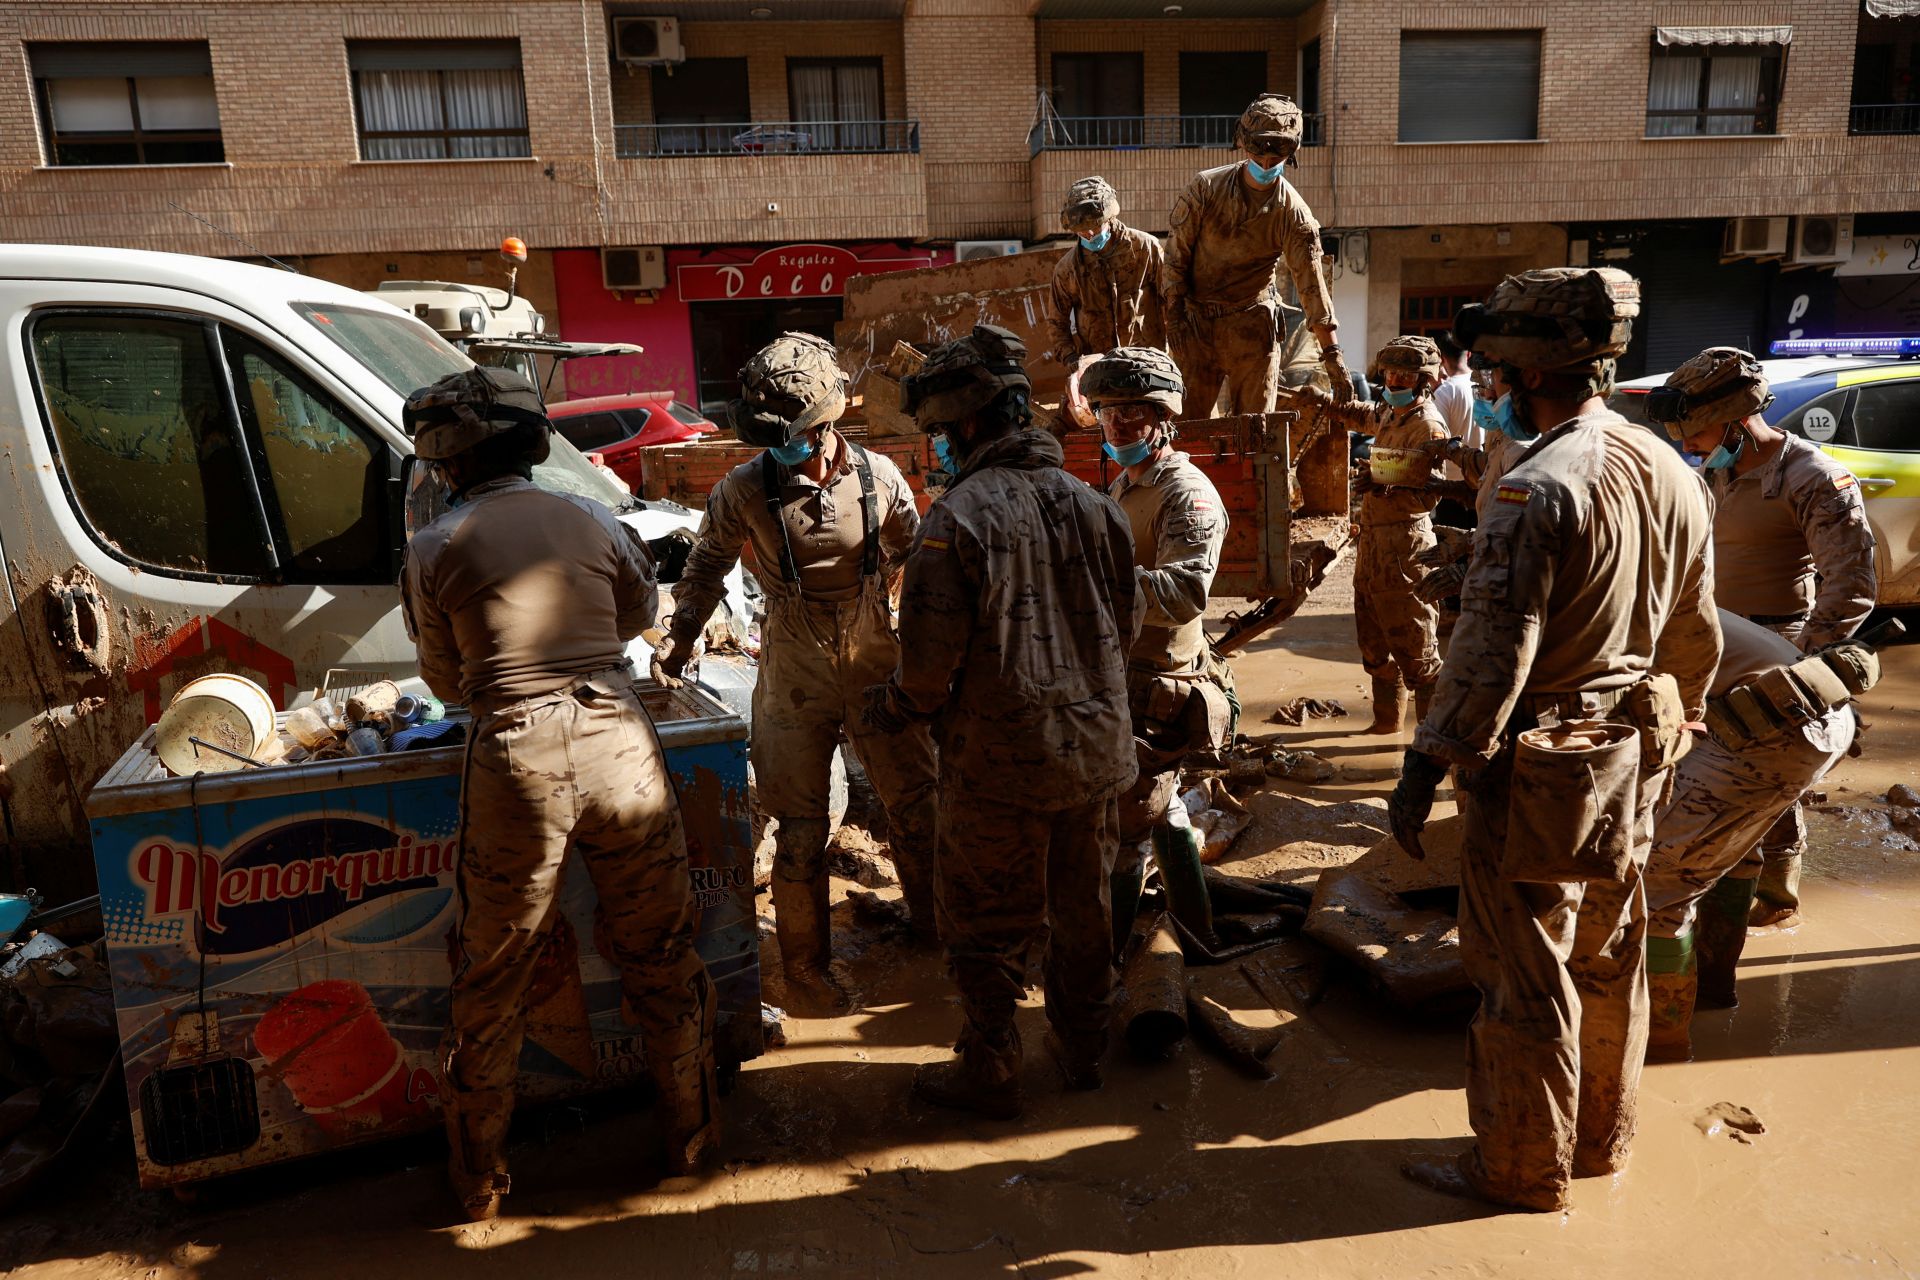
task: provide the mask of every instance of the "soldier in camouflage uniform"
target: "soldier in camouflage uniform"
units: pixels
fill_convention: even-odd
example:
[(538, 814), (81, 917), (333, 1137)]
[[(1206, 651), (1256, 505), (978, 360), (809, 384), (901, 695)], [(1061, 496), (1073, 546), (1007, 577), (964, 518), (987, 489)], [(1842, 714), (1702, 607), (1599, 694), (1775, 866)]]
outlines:
[(1060, 259), (1053, 272), (1047, 328), (1054, 360), (1071, 369), (1081, 358), (1124, 346), (1164, 346), (1165, 336), (1160, 297), (1160, 281), (1164, 256), (1158, 238), (1120, 223), (1118, 195), (1106, 180), (1097, 176), (1079, 180), (1070, 187), (1061, 214), (1062, 225), (1078, 240)]
[(1149, 835), (1175, 918), (1208, 947), (1216, 943), (1200, 854), (1204, 845), (1176, 794), (1180, 763), (1189, 751), (1219, 748), (1230, 740), (1236, 711), (1229, 669), (1209, 648), (1202, 621), (1229, 523), (1214, 485), (1186, 454), (1175, 450), (1173, 422), (1182, 410), (1184, 386), (1178, 369), (1164, 350), (1128, 346), (1102, 354), (1086, 371), (1080, 387), (1102, 428), (1105, 454), (1123, 469), (1109, 491), (1129, 520), (1143, 612), (1128, 664), (1128, 693), (1140, 778), (1119, 802), (1120, 859), (1112, 879), (1116, 946), (1125, 939), (1137, 907), (1143, 871), (1133, 851)]
[[(1697, 997), (1714, 981), (1733, 986), (1732, 967), (1716, 974), (1697, 969), (1696, 940), (1746, 933), (1745, 898), (1735, 898), (1733, 911), (1713, 892), (1724, 877), (1756, 878), (1762, 859), (1756, 840), (1807, 787), (1816, 784), (1851, 746), (1857, 725), (1848, 701), (1877, 682), (1879, 660), (1867, 645), (1843, 641), (1810, 658), (1769, 630), (1721, 608), (1723, 652), (1706, 707), (1707, 732), (1678, 765), (1671, 801), (1659, 813), (1645, 879), (1649, 916), (1647, 951), (1651, 1012), (1648, 1060), (1681, 1061), (1691, 1058), (1690, 1024)], [(1714, 1003), (1731, 1004), (1728, 990)]]
[(1304, 120), (1296, 103), (1276, 95), (1261, 95), (1246, 109), (1236, 127), (1236, 140), (1247, 159), (1200, 173), (1172, 208), (1161, 294), (1174, 355), (1185, 376), (1188, 403), (1199, 415), (1211, 414), (1224, 384), (1230, 413), (1271, 412), (1278, 383), (1283, 339), (1276, 268), (1283, 261), (1295, 287), (1336, 402), (1344, 405), (1354, 397), (1351, 377), (1336, 341), (1337, 324), (1323, 271), (1319, 227), (1307, 205), (1281, 175), (1284, 165), (1299, 147)]
[(502, 369), (475, 369), (448, 376), (408, 398), (403, 419), (419, 456), (439, 469), (457, 504), (411, 538), (401, 581), (404, 618), (417, 645), (422, 677), (439, 698), (468, 705), (474, 716), (462, 792), (458, 943), (443, 1101), (451, 1146), (450, 1179), (465, 1211), (476, 1220), (493, 1217), (509, 1187), (504, 1148), (536, 959), (553, 924), (565, 858), (577, 852), (596, 886), (601, 952), (619, 968), (625, 1005), (638, 1024), (656, 1085), (671, 1172), (688, 1173), (718, 1135), (713, 989), (693, 943), (695, 915), (681, 815), (658, 739), (635, 690), (623, 647), (656, 617), (653, 561), (633, 533), (593, 500), (541, 491), (530, 483), (531, 467), (547, 456), (549, 427), (538, 393), (524, 378)]
[[(1476, 540), (1457, 625), (1429, 713), (1419, 726), (1388, 810), (1394, 837), (1415, 857), (1438, 782), (1455, 767), (1463, 812), (1460, 930), (1463, 962), (1483, 997), (1469, 1037), (1467, 1096), (1475, 1145), (1457, 1158), (1407, 1164), (1406, 1176), (1435, 1189), (1528, 1210), (1563, 1210), (1571, 1176), (1605, 1176), (1623, 1167), (1631, 1140), (1647, 1031), (1644, 887), (1653, 807), (1685, 739), (1679, 725), (1699, 718), (1721, 645), (1713, 607), (1709, 520), (1696, 478), (1669, 446), (1604, 408), (1617, 356), (1626, 349), (1638, 306), (1638, 283), (1619, 270), (1558, 268), (1508, 277), (1483, 305), (1463, 309), (1452, 330), (1461, 344), (1502, 364), (1514, 409), (1542, 438), (1502, 482)], [(1626, 821), (1600, 820), (1596, 803), (1521, 787), (1515, 736), (1528, 729), (1597, 718), (1633, 729), (1625, 774), (1610, 774), (1607, 804), (1627, 809)], [(1601, 869), (1581, 857), (1599, 847), (1614, 854)]]
[(909, 723), (931, 723), (940, 746), (941, 826), (937, 871), (941, 934), (966, 1015), (957, 1059), (920, 1067), (913, 1089), (926, 1100), (1002, 1118), (1019, 1114), (1021, 1045), (1013, 1014), (1023, 994), (1029, 942), (1045, 931), (1046, 1011), (1057, 1056), (1074, 1088), (1098, 1088), (1109, 1034), (1113, 980), (1109, 883), (1117, 848), (1117, 799), (1137, 777), (1126, 691), (1126, 656), (1135, 630), (1136, 572), (1126, 517), (1113, 502), (1062, 470), (1063, 449), (1051, 434), (1031, 427), (1023, 343), (1005, 329), (984, 325), (934, 351), (902, 391), (923, 432), (940, 436), (958, 476), (928, 515), (907, 566), (902, 602), (900, 666), (892, 680), (869, 691), (866, 715), (890, 733)]
[(743, 397), (730, 407), (740, 439), (766, 451), (735, 468), (715, 486), (679, 584), (660, 674), (678, 680), (745, 544), (751, 543), (767, 600), (751, 744), (759, 807), (777, 821), (772, 887), (777, 932), (788, 989), (812, 1010), (845, 1011), (850, 1001), (831, 975), (828, 867), (830, 763), (844, 734), (888, 812), (891, 849), (915, 932), (930, 942), (934, 933), (933, 874), (937, 795), (933, 745), (923, 724), (881, 734), (858, 718), (864, 688), (890, 675), (899, 657), (889, 593), (920, 524), (914, 496), (894, 463), (845, 438), (832, 425), (846, 409), (846, 381), (830, 344), (810, 334), (787, 334), (761, 350), (742, 371)]
[[(1876, 598), (1875, 542), (1855, 476), (1811, 442), (1768, 425), (1761, 414), (1773, 398), (1759, 361), (1737, 348), (1715, 346), (1686, 362), (1648, 397), (1648, 413), (1693, 453), (1702, 455), (1714, 517), (1717, 603), (1730, 611), (1772, 629), (1807, 653), (1851, 635), (1872, 610)], [(1727, 897), (1721, 908), (1735, 911), (1738, 893), (1757, 889), (1758, 903), (1749, 902), (1756, 925), (1788, 919), (1797, 911), (1806, 832), (1800, 805), (1791, 806), (1761, 840), (1765, 867), (1757, 882), (1729, 877), (1716, 892)]]
[[(1464, 439), (1451, 437), (1422, 446), (1431, 457), (1456, 467), (1465, 481), (1475, 487), (1474, 524), (1485, 519), (1489, 504), (1494, 502), (1499, 479), (1520, 462), (1538, 438), (1538, 433), (1515, 417), (1507, 386), (1496, 369), (1485, 367), (1484, 360), (1475, 371), (1472, 410), (1479, 444), (1468, 444)], [(1465, 576), (1471, 541), (1470, 530), (1435, 524), (1436, 545), (1414, 557), (1417, 564), (1429, 570), (1416, 587), (1415, 594), (1422, 600), (1435, 605), (1456, 596)]]

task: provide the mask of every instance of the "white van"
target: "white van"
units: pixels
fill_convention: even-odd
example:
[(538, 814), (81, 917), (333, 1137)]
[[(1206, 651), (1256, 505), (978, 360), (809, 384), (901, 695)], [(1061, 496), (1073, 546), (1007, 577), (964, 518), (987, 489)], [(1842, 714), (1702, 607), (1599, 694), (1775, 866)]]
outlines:
[[(187, 680), (220, 670), (259, 681), (283, 708), (312, 688), (412, 676), (416, 666), (393, 586), (407, 532), (405, 480), (411, 448), (398, 423), (406, 394), (471, 362), (419, 321), (365, 295), (293, 272), (183, 255), (66, 246), (0, 245), (0, 323), (6, 334), (0, 376), (0, 543), (9, 588), (0, 603), (0, 820), (7, 874), (58, 901), (91, 892), (93, 878), (83, 803), (89, 788)], [(639, 507), (559, 437), (535, 482), (629, 509)], [(656, 512), (644, 534), (695, 523), (693, 512)]]

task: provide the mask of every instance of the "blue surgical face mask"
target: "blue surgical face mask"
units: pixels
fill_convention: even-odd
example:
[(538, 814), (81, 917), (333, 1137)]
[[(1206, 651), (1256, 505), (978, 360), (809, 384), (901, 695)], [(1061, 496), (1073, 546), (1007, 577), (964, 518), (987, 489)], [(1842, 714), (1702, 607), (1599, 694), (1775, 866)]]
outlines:
[(1401, 408), (1410, 405), (1417, 396), (1417, 389), (1407, 388), (1388, 388), (1383, 391), (1383, 399), (1390, 407)]
[(1505, 394), (1491, 404), (1478, 398), (1474, 400), (1473, 410), (1475, 421), (1484, 431), (1501, 433), (1517, 441), (1524, 443), (1537, 437), (1538, 433), (1520, 423), (1515, 412), (1510, 394)]
[(1107, 457), (1122, 466), (1134, 466), (1146, 460), (1153, 453), (1154, 441), (1150, 438), (1145, 438), (1117, 449), (1110, 443), (1103, 443), (1102, 448)]
[(942, 469), (951, 473), (957, 470), (951, 454), (951, 447), (947, 436), (943, 434), (935, 437), (933, 444), (934, 451)]
[(1263, 167), (1256, 161), (1249, 158), (1246, 162), (1249, 175), (1256, 184), (1262, 186), (1270, 186), (1280, 177), (1284, 169), (1285, 161), (1280, 161), (1270, 168)]
[(803, 436), (782, 446), (770, 448), (767, 452), (778, 462), (786, 466), (796, 466), (804, 462), (814, 454), (816, 447), (811, 437)]
[(1082, 247), (1090, 251), (1098, 251), (1104, 248), (1109, 242), (1111, 238), (1111, 227), (1103, 227), (1097, 236), (1091, 237), (1079, 236), (1079, 242)]
[(1723, 443), (1717, 446), (1706, 458), (1702, 464), (1707, 470), (1718, 470), (1728, 468), (1734, 465), (1743, 453), (1747, 438), (1745, 432), (1733, 432), (1734, 446), (1730, 449)]

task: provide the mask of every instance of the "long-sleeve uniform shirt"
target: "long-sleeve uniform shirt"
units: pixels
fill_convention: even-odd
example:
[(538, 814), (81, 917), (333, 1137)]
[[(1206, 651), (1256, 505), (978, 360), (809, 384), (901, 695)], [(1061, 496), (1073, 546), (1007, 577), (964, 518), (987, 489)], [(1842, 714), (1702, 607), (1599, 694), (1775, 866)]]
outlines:
[(1474, 555), (1461, 593), (1461, 611), (1429, 714), (1415, 734), (1414, 748), (1454, 764), (1476, 768), (1497, 754), (1510, 715), (1522, 696), (1621, 691), (1655, 671), (1674, 675), (1690, 718), (1698, 718), (1722, 647), (1714, 607), (1709, 518), (1698, 480), (1667, 443), (1604, 409), (1575, 419), (1542, 438), (1500, 482), (1475, 539)]
[(1160, 293), (1164, 254), (1157, 237), (1125, 226), (1116, 220), (1111, 223), (1111, 239), (1102, 249), (1091, 252), (1076, 242), (1059, 260), (1053, 272), (1047, 328), (1055, 359), (1069, 366), (1081, 356), (1100, 353), (1124, 346), (1166, 347)]
[(546, 492), (515, 476), (478, 486), (458, 505), (415, 534), (408, 547), (401, 580), (404, 619), (417, 647), (422, 677), (437, 696), (480, 708), (542, 694), (625, 663), (624, 644), (653, 623), (658, 602), (653, 565), (643, 541), (601, 505), (587, 498)]
[(1777, 456), (1743, 476), (1735, 476), (1730, 468), (1706, 473), (1708, 490), (1714, 504), (1715, 593), (1719, 605), (1744, 617), (1781, 620), (1804, 616), (1804, 626), (1772, 621), (1805, 653), (1850, 636), (1873, 609), (1877, 592), (1874, 537), (1855, 476), (1807, 440), (1788, 434)]
[[(1377, 427), (1372, 447), (1388, 449), (1415, 449), (1430, 442), (1448, 438), (1447, 426), (1430, 398), (1419, 398), (1405, 408), (1375, 407)], [(1357, 522), (1363, 526), (1410, 522), (1429, 514), (1438, 500), (1423, 489), (1396, 487), (1372, 486), (1367, 489), (1360, 506)]]
[(1188, 672), (1200, 665), (1208, 649), (1202, 620), (1229, 525), (1217, 490), (1202, 470), (1183, 452), (1173, 451), (1135, 482), (1123, 471), (1109, 491), (1126, 516), (1131, 530), (1142, 605), (1141, 624), (1131, 652), (1132, 667), (1159, 672)]
[(1236, 163), (1201, 172), (1178, 198), (1171, 212), (1161, 295), (1171, 317), (1190, 304), (1217, 315), (1278, 302), (1273, 273), (1283, 259), (1294, 282), (1308, 325), (1334, 324), (1333, 306), (1321, 268), (1320, 229), (1308, 205), (1283, 177), (1266, 189), (1253, 189), (1243, 179), (1244, 164)]

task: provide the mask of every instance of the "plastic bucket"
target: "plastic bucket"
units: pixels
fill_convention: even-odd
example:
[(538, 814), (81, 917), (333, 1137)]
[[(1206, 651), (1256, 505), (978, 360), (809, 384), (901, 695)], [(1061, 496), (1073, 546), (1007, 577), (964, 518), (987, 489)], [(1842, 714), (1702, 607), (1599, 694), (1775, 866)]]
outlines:
[(1423, 487), (1431, 476), (1430, 456), (1420, 449), (1381, 448), (1376, 446), (1369, 451), (1369, 474), (1375, 484), (1408, 487)]
[(264, 688), (242, 676), (219, 674), (200, 677), (179, 689), (155, 729), (155, 754), (172, 773), (183, 776), (198, 772), (221, 772), (246, 767), (242, 760), (194, 746), (191, 737), (243, 755), (257, 757), (262, 746), (275, 735), (274, 706)]

